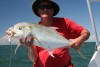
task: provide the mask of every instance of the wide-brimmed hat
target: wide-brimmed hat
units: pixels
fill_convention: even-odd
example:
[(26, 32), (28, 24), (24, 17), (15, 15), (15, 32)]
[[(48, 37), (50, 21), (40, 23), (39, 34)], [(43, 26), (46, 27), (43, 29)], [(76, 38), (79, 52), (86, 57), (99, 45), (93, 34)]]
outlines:
[(37, 1), (33, 2), (32, 7), (33, 12), (38, 16), (39, 16), (38, 11), (37, 11), (39, 7), (39, 4), (42, 2), (50, 2), (48, 3), (52, 4), (53, 8), (54, 8), (54, 12), (53, 16), (57, 15), (57, 14), (59, 11), (59, 6), (54, 2), (50, 0), (35, 0)]

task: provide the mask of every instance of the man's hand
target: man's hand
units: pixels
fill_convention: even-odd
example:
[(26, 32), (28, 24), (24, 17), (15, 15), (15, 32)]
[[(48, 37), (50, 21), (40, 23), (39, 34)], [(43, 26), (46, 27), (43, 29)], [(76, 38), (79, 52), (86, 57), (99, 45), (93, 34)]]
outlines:
[(77, 50), (79, 49), (84, 42), (85, 41), (89, 38), (90, 34), (88, 30), (87, 31), (86, 29), (82, 31), (80, 36), (77, 38), (73, 40), (72, 41), (70, 44), (70, 46)]
[(30, 38), (25, 37), (23, 40), (20, 36), (19, 42), (20, 40), (20, 43), (27, 47), (31, 47), (33, 45), (34, 41), (34, 37), (31, 36)]
[(77, 38), (75, 39), (70, 42), (70, 46), (76, 50), (78, 50), (81, 46), (83, 44), (83, 40), (79, 39), (81, 38)]

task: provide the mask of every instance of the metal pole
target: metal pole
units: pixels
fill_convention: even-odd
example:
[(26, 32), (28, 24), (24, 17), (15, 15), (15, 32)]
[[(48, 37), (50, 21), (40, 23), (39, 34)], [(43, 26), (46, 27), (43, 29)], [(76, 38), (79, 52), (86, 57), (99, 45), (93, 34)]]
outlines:
[(97, 33), (95, 24), (94, 20), (93, 15), (90, 4), (90, 0), (87, 0), (87, 3), (89, 12), (92, 25), (95, 36), (96, 42), (96, 48), (99, 44)]

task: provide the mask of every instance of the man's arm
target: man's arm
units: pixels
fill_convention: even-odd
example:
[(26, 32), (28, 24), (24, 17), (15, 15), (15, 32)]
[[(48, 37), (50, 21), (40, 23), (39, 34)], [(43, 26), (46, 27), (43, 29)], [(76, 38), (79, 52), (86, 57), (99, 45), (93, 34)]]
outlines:
[(37, 61), (38, 55), (35, 49), (34, 48), (33, 44), (31, 47), (28, 47), (28, 55), (29, 59), (33, 62)]
[(89, 38), (90, 34), (91, 33), (87, 30), (85, 29), (81, 31), (81, 35), (79, 37), (75, 39), (70, 43), (71, 47), (72, 47), (77, 50), (80, 48), (80, 47), (84, 42), (85, 41)]
[(27, 37), (25, 37), (23, 41), (22, 38), (19, 39), (20, 43), (24, 44), (24, 46), (26, 46), (28, 50), (28, 56), (31, 61), (34, 62), (37, 60), (38, 56), (37, 52), (34, 47), (33, 42), (34, 44), (34, 39), (35, 38), (31, 37), (30, 38), (26, 43)]

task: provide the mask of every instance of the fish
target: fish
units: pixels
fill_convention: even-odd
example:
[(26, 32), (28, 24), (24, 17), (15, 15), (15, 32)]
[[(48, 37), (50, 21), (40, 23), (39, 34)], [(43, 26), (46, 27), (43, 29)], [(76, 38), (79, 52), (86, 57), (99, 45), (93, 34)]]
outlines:
[[(9, 28), (6, 32), (12, 32), (10, 35), (9, 40), (10, 42), (11, 40), (10, 39), (14, 37), (18, 37), (19, 38), (20, 37), (25, 38), (27, 36), (28, 39), (31, 35), (32, 36), (34, 37), (34, 45), (40, 46), (41, 47), (47, 50), (49, 54), (53, 57), (54, 57), (52, 53), (50, 52), (51, 50), (63, 47), (70, 47), (69, 41), (64, 37), (57, 32), (56, 29), (60, 29), (56, 27), (49, 27), (39, 24), (35, 24), (28, 22), (20, 22), (14, 25), (14, 26)], [(16, 48), (15, 50), (15, 54), (18, 48), (21, 44), (19, 43)], [(83, 58), (85, 58), (80, 51), (78, 51), (79, 53), (82, 57)], [(8, 33), (6, 34), (9, 35)]]

